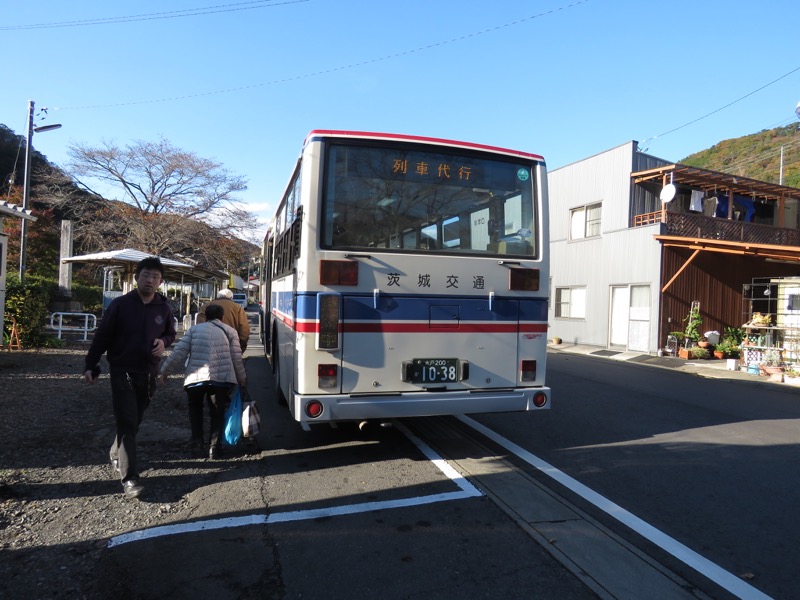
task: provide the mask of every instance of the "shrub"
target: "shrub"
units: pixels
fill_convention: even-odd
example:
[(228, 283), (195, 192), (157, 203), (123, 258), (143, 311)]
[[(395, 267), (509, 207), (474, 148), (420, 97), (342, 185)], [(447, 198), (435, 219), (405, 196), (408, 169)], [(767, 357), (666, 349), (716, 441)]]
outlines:
[(730, 342), (732, 346), (736, 347), (740, 346), (745, 336), (745, 330), (739, 327), (726, 327), (724, 334), (722, 339)]
[(20, 341), (23, 347), (59, 346), (61, 341), (46, 332), (45, 327), (50, 314), (48, 306), (57, 292), (58, 286), (55, 281), (35, 276), (26, 277), (25, 282), (21, 283), (16, 275), (8, 273), (6, 283), (6, 289), (4, 335), (4, 339), (9, 335), (12, 317), (16, 319)]
[(102, 311), (102, 304), (103, 296), (101, 287), (96, 285), (91, 286), (73, 282), (71, 288), (71, 299), (80, 303), (83, 307), (82, 312), (91, 313), (96, 315), (100, 315)]

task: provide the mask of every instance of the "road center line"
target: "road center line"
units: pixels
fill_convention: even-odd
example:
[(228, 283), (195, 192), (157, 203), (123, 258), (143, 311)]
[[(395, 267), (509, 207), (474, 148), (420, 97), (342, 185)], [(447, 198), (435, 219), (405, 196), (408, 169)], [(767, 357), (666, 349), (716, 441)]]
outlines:
[(399, 430), (446, 476), (458, 486), (460, 491), (401, 499), (295, 511), (280, 512), (267, 515), (256, 514), (237, 517), (211, 519), (193, 522), (159, 526), (127, 533), (112, 537), (107, 544), (108, 549), (128, 543), (173, 535), (229, 528), (290, 522), (362, 513), (374, 511), (409, 507), (481, 496), (481, 492), (463, 477), (426, 444), (402, 425), (396, 424)]
[(485, 436), (589, 502), (604, 512), (627, 526), (668, 553), (738, 597), (747, 600), (770, 600), (770, 597), (748, 584), (738, 577), (717, 565), (633, 514), (574, 479), (538, 457), (469, 417), (456, 416), (465, 424)]

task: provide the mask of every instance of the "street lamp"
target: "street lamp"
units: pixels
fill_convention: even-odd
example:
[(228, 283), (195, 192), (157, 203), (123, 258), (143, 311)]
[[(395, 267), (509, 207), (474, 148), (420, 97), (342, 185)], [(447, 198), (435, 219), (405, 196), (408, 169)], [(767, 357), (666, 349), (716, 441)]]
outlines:
[[(29, 101), (29, 110), (27, 128), (27, 136), (25, 160), (25, 167), (23, 183), (23, 210), (28, 210), (29, 206), (30, 186), (30, 179), (32, 152), (32, 140), (34, 132), (38, 133), (52, 130), (60, 128), (62, 124), (54, 124), (36, 127), (33, 125), (34, 113), (34, 101)], [(20, 255), (19, 278), (22, 283), (24, 280), (24, 276), (26, 269), (26, 258), (27, 230), (28, 224), (26, 219), (22, 219), (21, 228)]]

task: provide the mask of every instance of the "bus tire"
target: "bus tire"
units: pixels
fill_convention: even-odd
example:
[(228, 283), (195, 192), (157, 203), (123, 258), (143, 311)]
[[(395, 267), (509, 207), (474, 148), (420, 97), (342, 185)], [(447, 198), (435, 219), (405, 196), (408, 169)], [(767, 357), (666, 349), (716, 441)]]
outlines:
[(274, 377), (275, 391), (276, 400), (279, 405), (288, 405), (286, 398), (281, 388), (280, 366), (279, 361), (278, 354), (275, 348), (273, 348), (272, 361)]

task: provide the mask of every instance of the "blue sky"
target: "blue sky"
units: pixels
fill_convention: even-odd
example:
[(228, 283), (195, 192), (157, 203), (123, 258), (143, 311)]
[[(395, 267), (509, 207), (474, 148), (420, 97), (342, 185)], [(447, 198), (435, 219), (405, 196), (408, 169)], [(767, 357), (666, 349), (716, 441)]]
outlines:
[(56, 164), (65, 165), (69, 144), (167, 140), (179, 148), (215, 160), (250, 183), (239, 199), (266, 221), (281, 196), (306, 134), (313, 129), (350, 129), (436, 136), (543, 154), (551, 170), (635, 139), (653, 155), (675, 161), (720, 141), (795, 122), (794, 109), (800, 99), (800, 43), (795, 2), (590, 0), (493, 1), (488, 3), (459, 0), (384, 2), (360, 0), (194, 0), (39, 1), (34, 3), (9, 2), (3, 7), (0, 34), (6, 57), (0, 101), (0, 122), (24, 136), (29, 99), (49, 111), (41, 124), (62, 123), (62, 129), (35, 135), (33, 146)]

